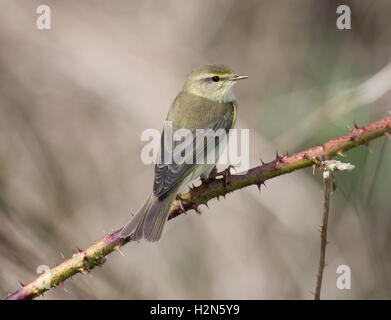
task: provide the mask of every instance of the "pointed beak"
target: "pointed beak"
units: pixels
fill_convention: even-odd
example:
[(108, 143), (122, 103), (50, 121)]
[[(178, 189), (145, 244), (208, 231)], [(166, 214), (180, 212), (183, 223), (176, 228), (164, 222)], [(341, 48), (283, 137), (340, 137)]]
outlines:
[(236, 81), (246, 79), (249, 77), (246, 75), (236, 74), (231, 77), (231, 81)]

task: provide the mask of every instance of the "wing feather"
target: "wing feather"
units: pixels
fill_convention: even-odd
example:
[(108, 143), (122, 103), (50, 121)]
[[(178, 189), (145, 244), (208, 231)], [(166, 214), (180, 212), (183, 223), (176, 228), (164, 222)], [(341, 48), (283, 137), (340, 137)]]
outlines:
[[(197, 165), (193, 160), (192, 163), (185, 163), (189, 161), (183, 161), (180, 163), (175, 163), (174, 159), (171, 164), (157, 163), (155, 166), (155, 175), (153, 191), (155, 196), (162, 197), (183, 179), (189, 175)], [(206, 123), (203, 123), (202, 128), (196, 128), (199, 129), (211, 129), (215, 131), (219, 129), (224, 129), (227, 133), (233, 126), (235, 121), (236, 107), (235, 101), (231, 103), (224, 103), (224, 109), (216, 115), (215, 119), (212, 119)], [(186, 136), (184, 140), (189, 142), (181, 145), (181, 149), (184, 147), (192, 147), (193, 151), (191, 155), (194, 161), (197, 152), (205, 152), (205, 148), (208, 148), (208, 143), (205, 143), (203, 148), (200, 144), (204, 142), (203, 139), (196, 139), (196, 130), (193, 128), (189, 133), (191, 137)], [(172, 150), (175, 150), (175, 147), (182, 141), (171, 141), (172, 145)], [(161, 144), (160, 155), (164, 147), (164, 132), (161, 139)], [(218, 141), (216, 141), (216, 149), (218, 146)], [(175, 122), (173, 128), (175, 131)]]

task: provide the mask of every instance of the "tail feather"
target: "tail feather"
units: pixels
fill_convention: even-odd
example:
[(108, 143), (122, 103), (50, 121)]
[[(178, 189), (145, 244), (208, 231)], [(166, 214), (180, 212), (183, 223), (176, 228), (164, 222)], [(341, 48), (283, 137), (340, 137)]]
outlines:
[(135, 215), (130, 220), (122, 229), (120, 233), (120, 237), (125, 238), (131, 235), (133, 240), (137, 241), (141, 239), (143, 235), (143, 225), (147, 209), (150, 205), (148, 204), (152, 201), (151, 196), (146, 199), (145, 203), (141, 206)]
[(147, 213), (145, 217), (144, 226), (144, 238), (149, 241), (154, 242), (160, 239), (166, 223), (167, 221), (171, 206), (175, 198), (176, 194), (176, 190), (169, 192), (166, 197), (162, 200), (157, 200)]
[(121, 231), (120, 236), (123, 238), (131, 236), (133, 240), (137, 241), (143, 238), (149, 241), (154, 242), (160, 239), (166, 223), (170, 210), (172, 204), (175, 198), (176, 190), (171, 190), (162, 200), (151, 194), (136, 214), (125, 226)]

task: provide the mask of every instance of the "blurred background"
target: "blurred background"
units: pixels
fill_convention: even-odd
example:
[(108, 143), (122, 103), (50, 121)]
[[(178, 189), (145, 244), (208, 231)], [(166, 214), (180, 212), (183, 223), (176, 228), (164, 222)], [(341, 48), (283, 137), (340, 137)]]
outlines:
[[(139, 137), (146, 128), (160, 129), (170, 104), (183, 85), (185, 76), (194, 68), (207, 63), (223, 63), (250, 77), (235, 87), (239, 108), (237, 128), (250, 128), (251, 167), (273, 159), (276, 151), (293, 153), (346, 133), (355, 121), (361, 126), (384, 118), (390, 109), (391, 67), (391, 1), (368, 1), (194, 1), (104, 0), (84, 1), (46, 0), (51, 9), (52, 30), (42, 31), (36, 28), (37, 8), (43, 1), (25, 0), (0, 0), (0, 292), (2, 298), (19, 287), (19, 280), (26, 283), (36, 278), (38, 265), (54, 266), (72, 254), (72, 248), (84, 248), (123, 225), (149, 194), (152, 186), (153, 167), (142, 164), (140, 154), (144, 144)], [(312, 299), (318, 266), (320, 239), (318, 230), (322, 216), (322, 184), (320, 174), (306, 169), (270, 180), (261, 192), (254, 186), (232, 193), (224, 200), (212, 200), (199, 216), (192, 211), (169, 222), (162, 240), (154, 244), (145, 243), (129, 244), (122, 249), (125, 256), (113, 252), (103, 267), (92, 270), (92, 276), (77, 275), (64, 283), (67, 293), (60, 287), (45, 293), (44, 299)], [(327, 299), (391, 299), (391, 203), (390, 196), (391, 161), (389, 140), (382, 138), (371, 143), (370, 148), (360, 147), (348, 152), (344, 160), (357, 166), (352, 172), (336, 174), (337, 189), (331, 199), (326, 266), (321, 297)], [(338, 30), (336, 9), (339, 4), (350, 5), (352, 30)], [(351, 269), (351, 290), (339, 290), (336, 286), (338, 265), (348, 265)]]

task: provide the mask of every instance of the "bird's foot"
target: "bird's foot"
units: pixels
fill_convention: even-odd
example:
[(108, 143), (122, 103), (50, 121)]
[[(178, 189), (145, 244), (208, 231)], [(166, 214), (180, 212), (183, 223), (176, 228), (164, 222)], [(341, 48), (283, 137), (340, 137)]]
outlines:
[(220, 175), (223, 177), (224, 188), (227, 189), (228, 185), (228, 179), (231, 175), (230, 169), (235, 167), (231, 165), (229, 165), (226, 169), (219, 173), (217, 174)]
[(214, 167), (207, 178), (203, 178), (202, 176), (200, 177), (201, 179), (202, 184), (208, 184), (213, 181), (216, 180), (216, 176), (218, 176), (217, 170), (216, 167)]
[(228, 183), (229, 185), (228, 179), (231, 175), (230, 169), (235, 167), (231, 165), (230, 164), (227, 168), (220, 172), (217, 172), (216, 166), (209, 175), (210, 176), (206, 179), (201, 178), (202, 183), (205, 184), (203, 183), (207, 184), (217, 179), (215, 178), (217, 177), (222, 177), (223, 179), (224, 186), (227, 190)]

